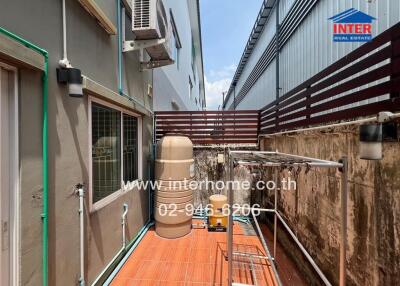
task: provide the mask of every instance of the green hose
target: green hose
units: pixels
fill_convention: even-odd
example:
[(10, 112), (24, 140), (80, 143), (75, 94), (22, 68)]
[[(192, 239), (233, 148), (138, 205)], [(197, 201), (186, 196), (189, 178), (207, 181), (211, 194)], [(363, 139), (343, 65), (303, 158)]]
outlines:
[(0, 33), (1, 33), (29, 48), (39, 53), (43, 56), (45, 61), (43, 74), (42, 78), (43, 88), (43, 104), (42, 141), (43, 170), (42, 168), (43, 176), (43, 206), (42, 221), (43, 225), (42, 252), (42, 260), (43, 282), (43, 286), (48, 286), (48, 110), (47, 112), (48, 104), (48, 68), (49, 63), (48, 52), (32, 43), (27, 41), (20, 37), (0, 27)]

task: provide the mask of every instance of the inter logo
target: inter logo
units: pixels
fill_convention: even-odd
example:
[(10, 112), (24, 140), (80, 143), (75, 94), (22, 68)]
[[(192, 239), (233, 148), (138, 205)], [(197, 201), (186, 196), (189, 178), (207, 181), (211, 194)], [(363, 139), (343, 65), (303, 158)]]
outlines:
[(375, 18), (353, 8), (352, 8), (334, 16), (328, 19), (333, 21), (333, 42), (367, 42), (372, 40), (372, 22), (377, 19)]

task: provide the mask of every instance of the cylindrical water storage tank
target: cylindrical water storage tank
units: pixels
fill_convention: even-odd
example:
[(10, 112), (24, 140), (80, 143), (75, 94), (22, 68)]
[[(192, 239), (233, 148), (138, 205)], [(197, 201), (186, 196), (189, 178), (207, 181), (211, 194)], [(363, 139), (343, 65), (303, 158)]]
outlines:
[(155, 175), (159, 188), (155, 194), (155, 210), (156, 232), (159, 236), (171, 239), (181, 237), (190, 233), (192, 224), (193, 191), (189, 189), (189, 185), (194, 176), (193, 144), (189, 138), (179, 135), (165, 135), (159, 142), (157, 146), (157, 157), (155, 163)]
[(228, 203), (227, 198), (225, 195), (212, 195), (209, 199), (209, 203), (211, 207), (210, 214), (208, 220), (208, 229), (211, 231), (226, 231), (227, 226), (228, 222), (228, 218), (227, 211), (228, 211), (227, 204)]

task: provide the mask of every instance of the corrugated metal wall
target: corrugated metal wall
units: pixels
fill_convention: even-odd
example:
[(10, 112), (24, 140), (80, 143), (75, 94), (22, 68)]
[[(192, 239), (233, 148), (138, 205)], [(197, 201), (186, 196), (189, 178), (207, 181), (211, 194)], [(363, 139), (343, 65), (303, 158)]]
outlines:
[[(400, 1), (396, 0), (319, 0), (291, 36), (281, 48), (280, 55), (280, 95), (284, 94), (353, 50), (359, 47), (362, 43), (341, 43), (333, 42), (332, 22), (328, 18), (350, 8), (355, 8), (377, 18), (373, 25), (373, 37), (392, 26), (400, 20)], [(244, 98), (238, 105), (237, 109), (261, 108), (275, 98), (275, 61), (272, 61), (258, 80), (253, 85)], [(275, 34), (275, 11), (264, 28), (263, 34), (257, 44), (238, 82), (235, 94), (239, 94), (244, 84), (267, 46)], [(298, 3), (306, 0), (281, 0), (279, 8), (281, 23), (294, 7), (298, 7)], [(377, 101), (375, 98), (367, 102)], [(234, 102), (232, 97), (229, 102)]]

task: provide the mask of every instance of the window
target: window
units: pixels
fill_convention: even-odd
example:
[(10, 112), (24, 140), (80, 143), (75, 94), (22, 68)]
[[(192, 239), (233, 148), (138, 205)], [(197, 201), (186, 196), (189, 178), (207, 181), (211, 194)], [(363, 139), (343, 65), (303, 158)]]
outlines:
[(189, 98), (192, 99), (193, 84), (191, 79), (189, 75)]
[(175, 41), (174, 50), (174, 59), (177, 65), (177, 69), (179, 69), (180, 57), (180, 50), (182, 47), (182, 46), (179, 35), (175, 20), (173, 14), (172, 9), (170, 9), (170, 13), (171, 25)]
[(141, 118), (135, 114), (96, 99), (92, 99), (90, 103), (91, 125), (91, 209), (97, 209), (102, 207), (123, 193), (125, 190), (124, 186), (139, 179), (141, 175), (140, 164), (141, 160), (140, 156), (141, 140)]
[(192, 55), (191, 61), (191, 65), (194, 79), (195, 82), (196, 80), (196, 65), (195, 61), (196, 57), (196, 53), (194, 40), (192, 37), (192, 51), (191, 55)]

